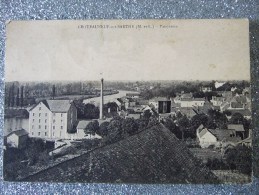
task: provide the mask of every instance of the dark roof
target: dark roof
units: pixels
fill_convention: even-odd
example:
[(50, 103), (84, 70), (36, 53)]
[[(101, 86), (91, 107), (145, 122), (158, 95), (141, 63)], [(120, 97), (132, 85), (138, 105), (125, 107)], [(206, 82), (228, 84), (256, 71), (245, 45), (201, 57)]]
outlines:
[(181, 98), (181, 101), (205, 101), (205, 98)]
[[(45, 100), (41, 101), (50, 111), (59, 113), (60, 112), (68, 112), (68, 110), (69, 110), (72, 103), (72, 101), (70, 100), (57, 100), (53, 99), (55, 100)], [(32, 107), (30, 110), (33, 110), (40, 102), (39, 103)]]
[(243, 104), (238, 102), (231, 102), (231, 107), (234, 108), (243, 108)]
[(228, 129), (232, 129), (233, 130), (241, 132), (240, 131), (242, 132), (245, 131), (244, 128), (243, 124), (228, 124)]
[(193, 94), (191, 93), (184, 93), (180, 95), (182, 99), (183, 98), (192, 98), (193, 96)]
[(77, 129), (85, 129), (86, 127), (92, 120), (81, 120), (78, 122)]
[(5, 136), (9, 136), (13, 134), (17, 135), (19, 137), (24, 136), (29, 134), (26, 130), (22, 129), (17, 130), (13, 131), (7, 135)]
[(235, 135), (235, 131), (230, 129), (208, 129), (208, 131), (214, 135), (217, 139), (218, 141), (222, 141), (226, 140), (227, 141), (240, 140), (240, 138), (234, 137), (233, 136)]
[(141, 94), (139, 93), (126, 93), (126, 96), (139, 96)]
[(71, 105), (71, 100), (48, 100), (46, 101), (49, 107), (49, 109), (53, 112), (67, 112), (69, 109)]
[(182, 113), (182, 114), (188, 116), (186, 117), (191, 118), (197, 114), (195, 111), (195, 109), (188, 107), (182, 107), (178, 109), (177, 109), (176, 113), (178, 111)]
[(153, 102), (164, 101), (172, 101), (168, 98), (164, 97), (156, 97), (154, 98), (149, 100), (149, 102)]
[(228, 109), (228, 112), (229, 110), (232, 115), (235, 113), (239, 113), (243, 115), (244, 116), (251, 116), (251, 111), (247, 109)]
[(201, 183), (218, 183), (217, 177), (205, 166), (198, 161), (189, 150), (184, 143), (179, 140), (177, 137), (161, 124), (158, 124), (120, 141), (94, 150), (77, 158), (67, 161), (49, 169), (28, 177), (23, 181), (28, 181), (75, 182), (96, 182), (125, 183)]

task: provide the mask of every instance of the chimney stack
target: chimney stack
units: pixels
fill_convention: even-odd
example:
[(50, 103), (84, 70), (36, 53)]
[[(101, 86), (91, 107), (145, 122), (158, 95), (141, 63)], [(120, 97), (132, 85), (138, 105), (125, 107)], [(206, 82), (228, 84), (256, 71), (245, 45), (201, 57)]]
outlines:
[(101, 85), (100, 98), (100, 114), (99, 119), (103, 119), (103, 83), (104, 79), (102, 77), (101, 81)]

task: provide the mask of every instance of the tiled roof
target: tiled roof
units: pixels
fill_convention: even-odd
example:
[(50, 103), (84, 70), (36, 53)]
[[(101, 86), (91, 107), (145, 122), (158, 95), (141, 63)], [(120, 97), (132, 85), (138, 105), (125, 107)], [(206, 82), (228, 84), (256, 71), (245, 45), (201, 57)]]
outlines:
[(78, 122), (77, 129), (85, 129), (87, 125), (92, 121), (90, 120), (82, 120)]
[(182, 95), (181, 93), (181, 98), (192, 98), (193, 96), (193, 94), (191, 93), (183, 93)]
[(232, 129), (233, 130), (241, 132), (239, 131), (245, 131), (244, 128), (245, 127), (241, 124), (229, 124), (228, 127), (228, 129)]
[(219, 141), (228, 140), (233, 138), (230, 137), (235, 135), (235, 131), (234, 130), (224, 129), (209, 129), (208, 131), (214, 135), (217, 139)]
[[(198, 161), (182, 141), (176, 138), (176, 136), (161, 124), (157, 124), (134, 135), (128, 137), (115, 143), (107, 145), (103, 147), (95, 149), (77, 158), (64, 162), (45, 171), (28, 177), (23, 180), (30, 181), (51, 181), (60, 182), (64, 181), (69, 182), (99, 182), (122, 183), (196, 183), (217, 183), (219, 182), (217, 178), (208, 168)], [(62, 172), (62, 178), (60, 176)]]
[(164, 101), (171, 101), (171, 100), (165, 97), (158, 97), (154, 98), (150, 100), (149, 101), (149, 102), (153, 102)]
[(188, 118), (191, 117), (195, 116), (197, 114), (193, 108), (187, 107), (182, 107), (176, 110), (178, 110), (178, 111), (182, 113), (182, 114), (187, 116)]
[(49, 111), (56, 112), (68, 112), (69, 109), (71, 105), (71, 100), (46, 100), (47, 105), (46, 106), (51, 110)]
[(23, 129), (19, 129), (21, 130), (17, 130), (13, 131), (6, 136), (9, 136), (13, 134), (17, 135), (18, 137), (30, 134), (25, 130)]
[(205, 101), (205, 98), (181, 98), (181, 101)]
[(200, 137), (201, 137), (207, 133), (209, 131), (205, 128), (203, 129), (199, 132)]
[(230, 111), (232, 115), (235, 113), (239, 113), (243, 115), (244, 116), (251, 116), (251, 111), (247, 109), (228, 109), (228, 111)]

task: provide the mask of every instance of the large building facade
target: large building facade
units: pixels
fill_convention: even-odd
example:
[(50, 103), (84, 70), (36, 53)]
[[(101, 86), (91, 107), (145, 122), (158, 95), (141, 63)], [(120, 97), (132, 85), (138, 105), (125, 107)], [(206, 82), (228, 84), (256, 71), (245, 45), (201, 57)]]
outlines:
[(29, 111), (29, 137), (37, 137), (45, 139), (71, 139), (71, 134), (67, 132), (73, 129), (76, 123), (77, 119), (77, 111), (75, 106), (73, 102), (69, 100), (45, 100), (40, 102)]

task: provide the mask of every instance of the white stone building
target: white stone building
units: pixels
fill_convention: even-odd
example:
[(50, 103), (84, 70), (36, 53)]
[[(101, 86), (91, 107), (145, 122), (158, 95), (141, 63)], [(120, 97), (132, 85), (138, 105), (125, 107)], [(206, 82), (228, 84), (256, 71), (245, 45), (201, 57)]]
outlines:
[(71, 134), (67, 133), (73, 129), (77, 119), (77, 112), (76, 108), (74, 104), (71, 100), (45, 100), (40, 102), (30, 109), (29, 114), (29, 137), (37, 137), (45, 139), (71, 139)]

